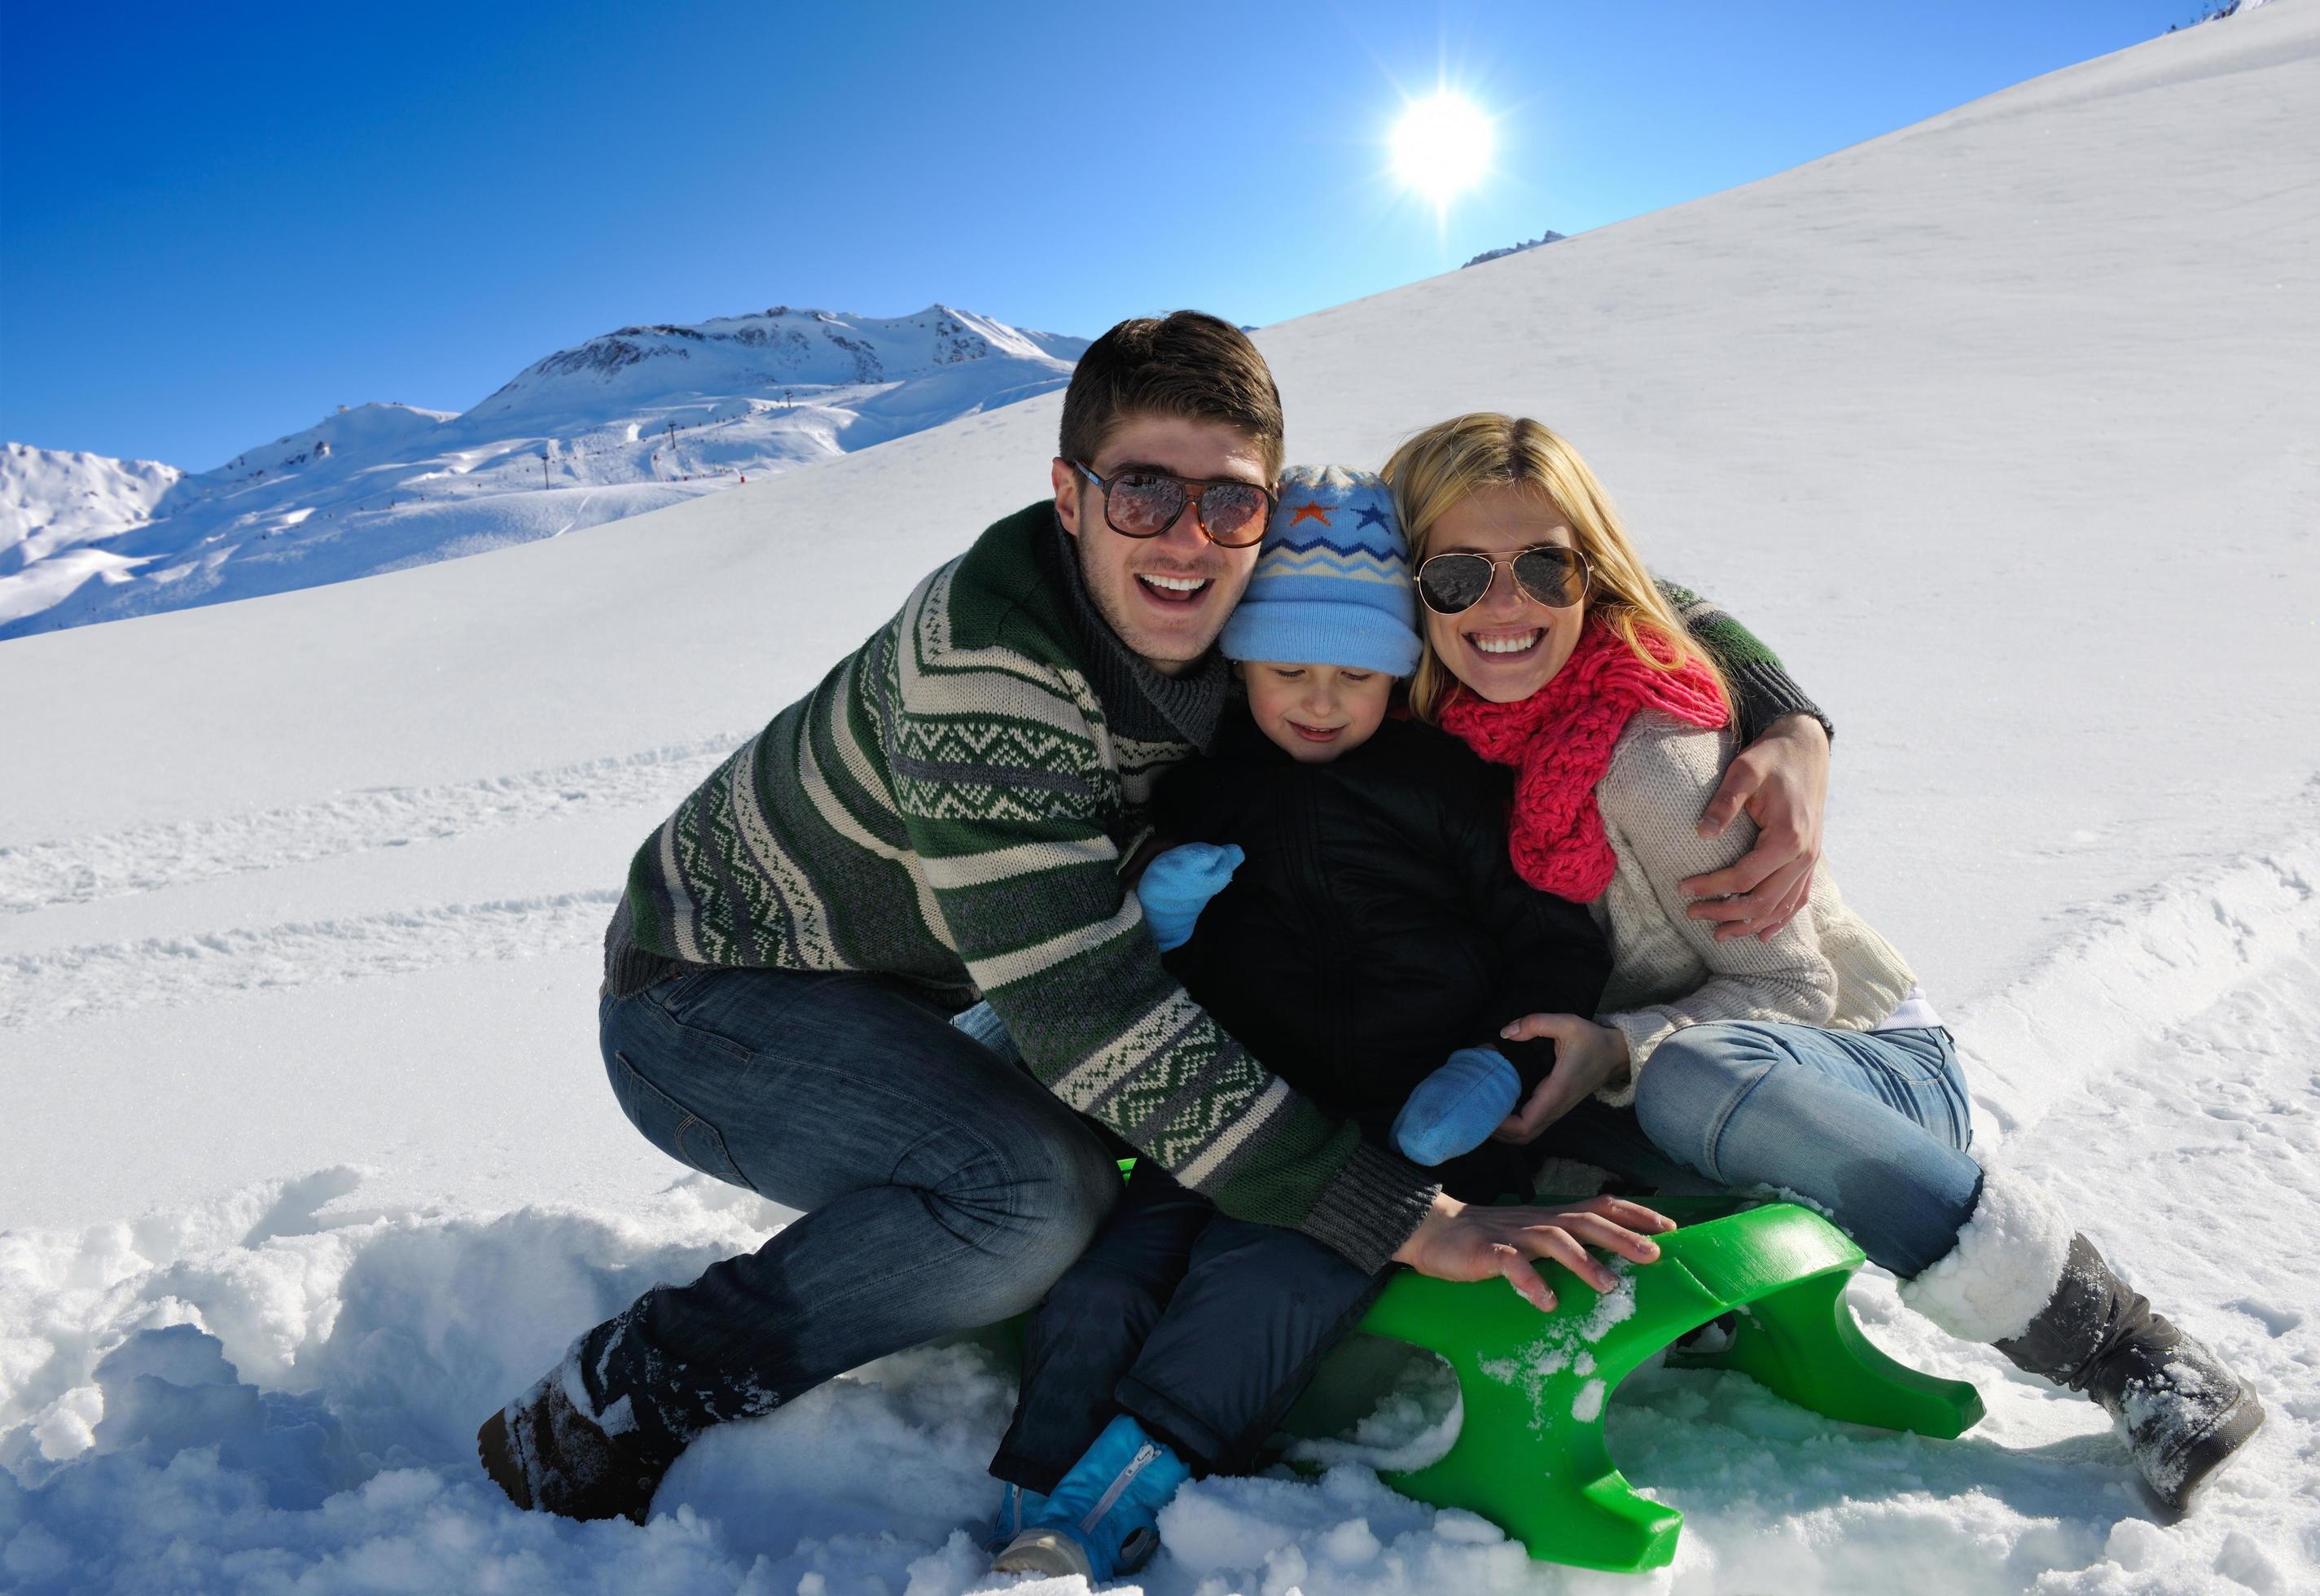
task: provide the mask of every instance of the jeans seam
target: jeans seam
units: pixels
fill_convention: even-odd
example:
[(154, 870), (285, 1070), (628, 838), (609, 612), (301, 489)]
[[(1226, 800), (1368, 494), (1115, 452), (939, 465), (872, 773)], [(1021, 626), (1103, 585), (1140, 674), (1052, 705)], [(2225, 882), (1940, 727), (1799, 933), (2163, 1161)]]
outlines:
[[(962, 1121), (929, 1129), (897, 1155), (889, 1177), (884, 1183), (920, 1192), (922, 1200), (938, 1199), (947, 1205), (965, 1209), (972, 1206), (962, 1198), (946, 1193), (942, 1187), (893, 1178), (911, 1156), (921, 1147), (940, 1137), (964, 1133), (982, 1149), (976, 1158), (962, 1161), (953, 1174), (963, 1172), (976, 1162), (988, 1161), (995, 1166), (1002, 1186), (1013, 1192), (1032, 1185), (1069, 1185), (1069, 1175), (1036, 1176), (1018, 1165), (1004, 1144), (991, 1138), (978, 1128)], [(1004, 1259), (1012, 1256), (961, 1236), (938, 1215), (930, 1214), (939, 1225), (963, 1245), (991, 1257)], [(1002, 1212), (1009, 1222), (1022, 1221), (1031, 1217), (1020, 1203), (1009, 1203)], [(870, 1090), (906, 1099), (909, 1094), (893, 1092), (877, 1081), (864, 1083)], [(1082, 1129), (1074, 1122), (1068, 1129), (1077, 1131)]]
[(757, 1056), (755, 1051), (718, 1033), (688, 1023), (677, 1018), (657, 1003), (647, 1002), (640, 1007), (655, 1018), (657, 1022), (689, 1043), (696, 1043), (735, 1062), (745, 1064), (754, 1062)]
[(1771, 1074), (1776, 1064), (1768, 1061), (1723, 1105), (1708, 1127), (1703, 1140), (1702, 1156), (1706, 1174), (1720, 1183), (1726, 1179), (1721, 1170), (1719, 1154), (1721, 1138), (1732, 1117)]
[[(986, 1241), (962, 1235), (948, 1221), (940, 1208), (970, 1208), (961, 1198), (946, 1194), (941, 1187), (899, 1179), (902, 1167), (919, 1148), (939, 1137), (964, 1132), (982, 1148), (975, 1157), (963, 1162), (954, 1174), (986, 1159), (997, 1165), (1004, 1189), (1014, 1192), (1029, 1183), (1029, 1177), (1016, 1170), (997, 1146), (982, 1136), (981, 1132), (963, 1124), (929, 1129), (907, 1146), (896, 1157), (885, 1183), (918, 1192), (931, 1219), (962, 1246), (980, 1255), (1001, 1259), (1008, 1256), (989, 1246)], [(1010, 1203), (1004, 1209), (1004, 1218), (1011, 1222), (1029, 1217), (1017, 1205)]]
[[(610, 1056), (637, 1084), (682, 1114), (669, 1136), (674, 1145), (668, 1155), (701, 1174), (739, 1185), (756, 1193), (757, 1190), (733, 1157), (720, 1129), (699, 1114), (639, 1068), (622, 1048), (614, 1047)], [(727, 1174), (702, 1167), (702, 1163), (685, 1155), (685, 1131), (697, 1124), (709, 1133), (717, 1159)], [(643, 1127), (636, 1126), (641, 1135)]]

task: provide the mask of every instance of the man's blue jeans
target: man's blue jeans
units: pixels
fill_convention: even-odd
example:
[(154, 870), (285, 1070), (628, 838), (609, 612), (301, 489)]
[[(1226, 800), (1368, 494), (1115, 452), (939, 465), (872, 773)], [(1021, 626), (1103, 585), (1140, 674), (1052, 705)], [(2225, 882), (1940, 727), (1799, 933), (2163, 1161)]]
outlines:
[(1951, 1251), (1978, 1198), (1982, 1172), (1971, 1154), (1970, 1104), (1951, 1037), (1943, 1028), (1857, 1033), (1779, 1023), (1730, 1022), (1686, 1027), (1658, 1044), (1639, 1073), (1634, 1113), (1655, 1148), (1688, 1170), (1726, 1188), (1773, 1187), (1799, 1195), (1826, 1213), (1876, 1263), (1908, 1279)]
[(1032, 1077), (953, 1027), (946, 1011), (898, 981), (875, 975), (730, 969), (674, 976), (629, 998), (600, 1000), (601, 1043), (609, 1079), (625, 1113), (655, 1146), (693, 1168), (805, 1212), (755, 1253), (716, 1263), (689, 1285), (657, 1287), (582, 1339), (581, 1371), (598, 1411), (611, 1417), (624, 1400), (643, 1445), (680, 1445), (712, 1423), (769, 1411), (824, 1380), (887, 1353), (1028, 1310), (1082, 1253), (1122, 1189), (1116, 1164), (1095, 1133)]

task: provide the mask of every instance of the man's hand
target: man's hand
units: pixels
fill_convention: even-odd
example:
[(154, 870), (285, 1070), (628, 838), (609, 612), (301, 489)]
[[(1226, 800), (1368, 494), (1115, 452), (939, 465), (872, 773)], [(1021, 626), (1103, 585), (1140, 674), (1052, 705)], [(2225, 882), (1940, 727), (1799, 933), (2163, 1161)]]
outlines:
[(1785, 716), (1734, 759), (1698, 826), (1701, 837), (1718, 837), (1745, 809), (1758, 827), (1757, 840), (1749, 852), (1726, 868), (1684, 880), (1680, 890), (1698, 901), (1687, 909), (1690, 918), (1718, 922), (1714, 935), (1721, 941), (1754, 935), (1765, 940), (1787, 925), (1808, 901), (1815, 866), (1820, 858), (1830, 748), (1825, 728), (1810, 715)]
[(1467, 1205), (1438, 1193), (1427, 1216), (1393, 1258), (1436, 1280), (1468, 1282), (1502, 1275), (1518, 1292), (1543, 1311), (1553, 1310), (1556, 1300), (1530, 1260), (1549, 1259), (1561, 1263), (1599, 1292), (1610, 1292), (1618, 1282), (1614, 1273), (1585, 1251), (1591, 1245), (1639, 1263), (1655, 1262), (1660, 1251), (1649, 1236), (1675, 1229), (1673, 1221), (1637, 1204), (1605, 1196), (1562, 1208)]
[(1549, 1038), (1554, 1041), (1554, 1062), (1546, 1076), (1522, 1104), (1492, 1132), (1492, 1139), (1526, 1145), (1536, 1139), (1545, 1129), (1611, 1080), (1624, 1076), (1629, 1066), (1629, 1051), (1624, 1033), (1573, 1014), (1534, 1014), (1511, 1022), (1500, 1034), (1509, 1041)]

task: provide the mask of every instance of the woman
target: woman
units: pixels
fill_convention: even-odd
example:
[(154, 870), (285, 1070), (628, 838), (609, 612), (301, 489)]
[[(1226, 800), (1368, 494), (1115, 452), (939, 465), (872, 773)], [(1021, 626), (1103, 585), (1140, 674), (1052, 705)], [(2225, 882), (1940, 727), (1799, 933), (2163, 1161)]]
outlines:
[(1535, 887), (1587, 902), (1611, 941), (1614, 966), (1599, 1018), (1537, 1014), (1509, 1029), (1509, 1038), (1553, 1037), (1556, 1066), (1499, 1134), (1531, 1142), (1589, 1096), (1625, 1106), (1660, 1155), (1726, 1187), (1774, 1186), (1810, 1200), (1902, 1281), (1903, 1300), (1954, 1336), (1990, 1343), (2020, 1367), (2091, 1395), (2122, 1425), (2140, 1471), (2161, 1500), (2177, 1509), (2263, 1421), (2255, 1394), (2125, 1284), (2035, 1185), (1972, 1157), (1967, 1094), (1951, 1038), (1901, 957), (1843, 902), (1825, 867), (1815, 870), (1806, 910), (1776, 933), (1725, 939), (1689, 913), (1681, 882), (1730, 863), (1752, 840), (1746, 825), (1703, 840), (1696, 823), (1734, 753), (1728, 693), (1715, 666), (1676, 621), (1589, 467), (1563, 440), (1533, 421), (1475, 413), (1427, 428), (1386, 466), (1418, 569), (1427, 646), (1411, 688), (1412, 710), (1518, 774), (1509, 842), (1518, 871)]

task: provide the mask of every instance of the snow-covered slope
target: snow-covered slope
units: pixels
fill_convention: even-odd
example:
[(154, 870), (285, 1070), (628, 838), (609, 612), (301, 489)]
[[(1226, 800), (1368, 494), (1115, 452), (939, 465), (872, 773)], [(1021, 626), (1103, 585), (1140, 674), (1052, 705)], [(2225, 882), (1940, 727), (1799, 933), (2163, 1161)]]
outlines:
[[(1590, 1580), (1531, 1565), (1485, 1526), (1401, 1501), (1364, 1471), (1198, 1484), (1172, 1509), (1149, 1591), (2291, 1591), (2320, 1581), (2320, 5), (2288, 0), (2036, 81), (1765, 182), (1259, 332), (1290, 405), (1291, 458), (1376, 463), (1407, 430), (1464, 407), (1507, 406), (1548, 418), (1587, 448), (1660, 567), (1724, 599), (1776, 643), (1839, 723), (1830, 848), (1848, 896), (1909, 956), (1968, 1049), (1982, 1146), (2038, 1169), (2135, 1280), (2259, 1383), (2272, 1417), (2253, 1456), (2180, 1527), (2151, 1518), (2097, 1411), (1934, 1335), (1874, 1279), (1854, 1293), (1872, 1334), (1909, 1361), (1980, 1383), (1990, 1419), (1947, 1445), (1822, 1424), (1730, 1375), (1643, 1374), (1611, 1406), (1611, 1442), (1630, 1476), (1690, 1516), (1676, 1566), (1651, 1581)], [(21, 1588), (703, 1588), (950, 1596), (976, 1583), (964, 1527), (995, 1497), (980, 1471), (1004, 1419), (1005, 1374), (967, 1348), (906, 1354), (694, 1447), (646, 1528), (526, 1519), (490, 1494), (467, 1452), (474, 1424), (600, 1314), (762, 1237), (784, 1214), (662, 1160), (620, 1118), (595, 1054), (596, 940), (632, 847), (720, 756), (855, 644), (984, 521), (1040, 494), (1058, 406), (1049, 395), (650, 516), (375, 580), (17, 640), (0, 652), (0, 1056), (10, 1092), (0, 1214), (0, 1564)]]
[(1087, 340), (1026, 331), (939, 304), (911, 316), (879, 319), (784, 307), (701, 323), (626, 328), (539, 360), (464, 415), (376, 403), (348, 409), (204, 473), (10, 446), (0, 476), (0, 638), (336, 582), (547, 537), (658, 508), (1015, 401), (1061, 386)]

